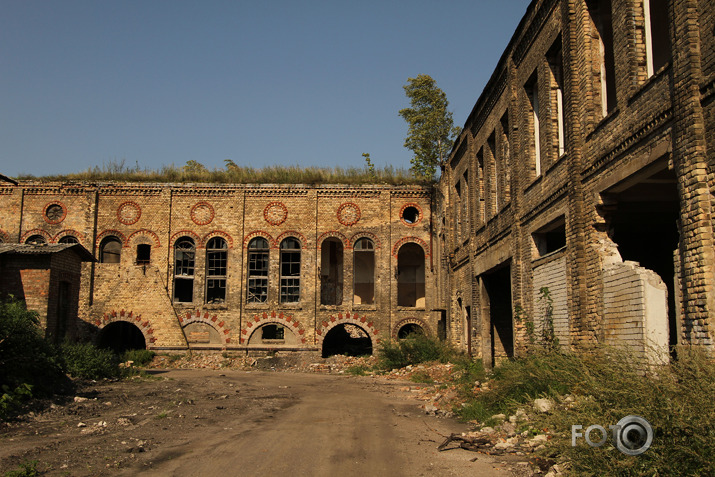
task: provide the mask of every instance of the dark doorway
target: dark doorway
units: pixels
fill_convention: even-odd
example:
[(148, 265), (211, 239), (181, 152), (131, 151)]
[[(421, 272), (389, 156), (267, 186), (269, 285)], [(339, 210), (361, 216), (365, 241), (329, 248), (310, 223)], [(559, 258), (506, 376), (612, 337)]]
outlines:
[(144, 336), (137, 326), (127, 322), (122, 321), (118, 321), (109, 324), (99, 332), (98, 341), (99, 348), (108, 348), (119, 354), (125, 351), (135, 349), (146, 349), (146, 342)]
[(409, 323), (399, 328), (397, 335), (398, 339), (404, 339), (409, 337), (412, 335), (424, 335), (424, 329), (420, 325), (413, 323)]
[(508, 263), (482, 275), (482, 314), (483, 323), (488, 326), (489, 334), (488, 339), (490, 364), (493, 366), (500, 359), (514, 357), (513, 319), (511, 291), (511, 272), (510, 261)]
[(366, 332), (361, 328), (355, 325), (349, 324), (342, 324), (336, 326), (327, 333), (323, 342), (322, 357), (325, 358), (334, 355), (360, 356), (372, 354), (372, 343), (370, 338)]

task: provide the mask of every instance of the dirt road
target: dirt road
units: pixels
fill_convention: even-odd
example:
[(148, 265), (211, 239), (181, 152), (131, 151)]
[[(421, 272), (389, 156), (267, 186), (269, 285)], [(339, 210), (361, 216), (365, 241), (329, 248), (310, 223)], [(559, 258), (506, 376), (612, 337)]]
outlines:
[(39, 460), (38, 469), (50, 475), (243, 476), (263, 475), (322, 476), (406, 476), (511, 475), (499, 460), (459, 449), (446, 452), (436, 452), (445, 435), (464, 430), (464, 426), (453, 420), (425, 416), (409, 393), (401, 390), (405, 384), (379, 378), (290, 373), (196, 370), (171, 370), (159, 372), (156, 380), (138, 380), (99, 384), (85, 390), (76, 402), (59, 405), (25, 421), (0, 427), (0, 472), (14, 469), (22, 461)]

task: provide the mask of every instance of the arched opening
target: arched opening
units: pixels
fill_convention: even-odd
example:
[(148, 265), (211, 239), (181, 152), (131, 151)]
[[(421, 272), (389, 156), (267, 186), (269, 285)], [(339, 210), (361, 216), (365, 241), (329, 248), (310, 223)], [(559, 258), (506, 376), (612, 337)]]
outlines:
[(227, 243), (222, 237), (214, 237), (208, 241), (206, 256), (207, 275), (206, 284), (206, 303), (224, 303), (226, 298), (226, 285), (228, 248)]
[(33, 235), (26, 239), (25, 243), (27, 244), (31, 244), (38, 245), (45, 244), (46, 242), (45, 238), (41, 235), (37, 234), (39, 235)]
[(322, 243), (321, 250), (321, 268), (320, 272), (321, 288), (321, 304), (326, 305), (338, 305), (342, 304), (343, 288), (343, 245), (341, 241), (335, 238), (329, 238)]
[(194, 268), (195, 266), (195, 242), (189, 237), (180, 237), (175, 245), (174, 292), (174, 301), (188, 303), (193, 301)]
[(397, 336), (399, 340), (403, 339), (416, 335), (424, 335), (425, 333), (424, 329), (420, 325), (413, 323), (408, 323), (401, 327), (398, 331)]
[(270, 347), (294, 347), (299, 346), (299, 339), (292, 329), (280, 323), (268, 323), (263, 325), (254, 331), (249, 338), (248, 343), (249, 346)]
[(115, 353), (120, 354), (128, 350), (137, 349), (146, 349), (146, 342), (144, 336), (139, 328), (135, 325), (131, 323), (123, 321), (118, 321), (109, 324), (102, 329), (99, 333), (98, 340), (98, 346), (101, 348), (107, 348), (113, 350)]
[(369, 238), (361, 238), (355, 244), (353, 248), (354, 287), (353, 304), (374, 304), (375, 267), (375, 257), (374, 244)]
[(256, 237), (249, 242), (248, 251), (248, 266), (247, 295), (247, 303), (263, 303), (267, 301), (268, 291), (268, 275), (269, 253), (269, 245), (267, 240), (262, 237)]
[(324, 358), (335, 355), (360, 356), (372, 354), (372, 342), (368, 334), (361, 328), (355, 325), (349, 324), (340, 324), (331, 329), (326, 335), (323, 341), (322, 356)]
[(399, 249), (398, 256), (398, 306), (411, 307), (419, 307), (421, 308), (425, 306), (425, 255), (421, 246), (415, 243), (406, 243)]
[(300, 293), (301, 243), (293, 237), (288, 237), (281, 242), (280, 247), (280, 303), (299, 303)]
[(100, 263), (111, 263), (116, 264), (120, 263), (121, 255), (122, 243), (119, 238), (112, 236), (108, 236), (101, 241), (100, 248)]
[(79, 243), (79, 240), (74, 236), (70, 235), (66, 235), (59, 239), (58, 243), (63, 244), (75, 244)]

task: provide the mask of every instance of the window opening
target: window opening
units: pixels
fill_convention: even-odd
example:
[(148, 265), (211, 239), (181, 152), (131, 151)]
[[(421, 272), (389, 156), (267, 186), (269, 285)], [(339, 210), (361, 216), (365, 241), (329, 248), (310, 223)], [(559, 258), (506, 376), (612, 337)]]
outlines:
[(404, 209), (402, 215), (403, 220), (408, 224), (414, 224), (418, 222), (420, 217), (419, 210), (413, 206), (409, 206)]
[(669, 62), (671, 58), (671, 49), (668, 20), (668, 0), (644, 0), (643, 4), (645, 21), (645, 37), (647, 74), (649, 77)]
[(598, 49), (598, 53), (597, 57), (600, 63), (600, 86), (602, 113), (604, 117), (612, 110), (616, 108), (615, 60), (614, 56), (611, 0), (591, 0), (587, 2), (590, 16), (594, 27), (598, 34), (597, 43)]
[(46, 242), (45, 238), (41, 235), (32, 235), (24, 242), (27, 244), (32, 244), (36, 245), (45, 244)]
[(550, 50), (547, 55), (551, 76), (551, 95), (552, 109), (555, 113), (552, 119), (555, 123), (556, 135), (556, 146), (557, 158), (562, 156), (565, 152), (565, 144), (563, 106), (563, 74), (561, 37), (559, 36)]
[(490, 207), (492, 216), (499, 211), (500, 203), (500, 189), (499, 185), (500, 177), (499, 162), (496, 153), (496, 147), (495, 134), (493, 131), (487, 139), (487, 147), (488, 147), (491, 159), (491, 164), (489, 173), (490, 181), (490, 193), (492, 206)]
[(110, 236), (103, 239), (100, 245), (100, 263), (109, 263), (116, 264), (120, 263), (121, 255), (122, 243), (116, 236)]
[(151, 251), (151, 244), (138, 244), (136, 250), (136, 265), (146, 265), (150, 263)]
[(58, 242), (62, 244), (75, 244), (79, 243), (79, 240), (75, 237), (71, 235), (67, 235), (60, 238)]
[(284, 340), (284, 327), (281, 325), (271, 324), (267, 324), (269, 325), (264, 325), (261, 329), (262, 334), (261, 337), (262, 340)]
[(248, 247), (248, 278), (247, 303), (264, 303), (267, 301), (268, 289), (268, 276), (269, 248), (268, 241), (264, 238), (258, 237), (251, 240)]
[(195, 245), (193, 240), (188, 237), (182, 237), (175, 243), (175, 262), (174, 285), (174, 301), (179, 302), (193, 302), (193, 297), (194, 271), (195, 265)]
[(343, 245), (341, 241), (335, 238), (331, 238), (324, 241), (321, 248), (321, 271), (320, 275), (321, 283), (321, 304), (326, 305), (338, 305), (342, 304), (343, 287)]
[(541, 155), (540, 132), (540, 125), (539, 116), (540, 112), (539, 108), (538, 87), (538, 81), (537, 72), (535, 71), (525, 86), (525, 90), (531, 106), (531, 126), (533, 134), (533, 152), (535, 172), (537, 177), (541, 175)]
[(556, 251), (566, 246), (566, 237), (565, 220), (564, 216), (562, 216), (543, 227), (542, 227), (532, 234), (532, 237), (539, 256), (543, 256)]
[(353, 261), (354, 271), (354, 296), (353, 300), (354, 304), (374, 304), (375, 262), (374, 244), (369, 238), (361, 238), (355, 244), (353, 249), (354, 253)]
[(300, 243), (297, 239), (290, 237), (282, 241), (280, 245), (280, 303), (291, 303), (298, 302), (300, 298), (300, 265), (301, 258)]
[(425, 307), (425, 255), (423, 249), (418, 244), (412, 243), (407, 243), (401, 247), (398, 253), (398, 284), (398, 306), (411, 307)]
[(226, 294), (227, 258), (228, 250), (227, 243), (222, 237), (214, 237), (207, 242), (206, 260), (207, 266), (206, 295), (206, 303), (221, 303), (225, 302)]
[(500, 150), (501, 156), (501, 164), (502, 186), (503, 195), (502, 199), (505, 204), (510, 201), (510, 174), (511, 170), (510, 163), (509, 125), (508, 112), (505, 112), (501, 119), (501, 134), (500, 138), (501, 146)]

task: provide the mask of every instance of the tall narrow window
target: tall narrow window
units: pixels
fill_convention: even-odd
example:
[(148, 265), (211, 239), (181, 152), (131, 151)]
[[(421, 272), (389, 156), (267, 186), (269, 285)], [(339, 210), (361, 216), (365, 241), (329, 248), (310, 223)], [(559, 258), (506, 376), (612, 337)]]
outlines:
[(301, 257), (300, 242), (296, 239), (291, 237), (282, 241), (280, 245), (280, 303), (291, 303), (298, 302), (300, 298), (300, 273)]
[(360, 238), (355, 244), (353, 248), (354, 276), (354, 296), (353, 300), (354, 304), (374, 304), (375, 264), (374, 244), (370, 239), (364, 238)]
[(112, 236), (108, 236), (103, 239), (100, 244), (100, 263), (111, 263), (116, 264), (120, 263), (121, 255), (122, 243), (119, 238)]
[(499, 182), (501, 178), (499, 164), (496, 151), (495, 135), (493, 131), (487, 139), (487, 145), (490, 157), (490, 169), (489, 173), (490, 179), (490, 194), (491, 200), (490, 211), (490, 215), (493, 215), (499, 211), (500, 203), (500, 187)]
[(462, 240), (466, 240), (469, 236), (471, 228), (470, 221), (470, 211), (469, 176), (468, 170), (465, 170), (462, 176), (462, 185), (461, 189), (462, 193), (461, 210), (461, 214), (463, 218), (462, 223)]
[(501, 119), (500, 152), (501, 171), (503, 188), (503, 202), (507, 204), (510, 200), (510, 192), (511, 180), (510, 176), (511, 172), (510, 165), (510, 153), (509, 130), (509, 125), (508, 112), (505, 112)]
[(343, 288), (343, 244), (339, 239), (331, 238), (326, 240), (322, 243), (321, 250), (321, 268), (320, 272), (321, 288), (321, 304), (326, 305), (338, 305), (342, 304)]
[(206, 281), (206, 303), (225, 303), (226, 295), (227, 257), (227, 243), (222, 237), (213, 237), (207, 242), (206, 261), (207, 270)]
[(425, 255), (422, 247), (414, 243), (407, 243), (401, 247), (398, 253), (398, 277), (397, 282), (398, 302), (398, 306), (411, 307), (425, 307)]
[(475, 218), (477, 225), (486, 222), (485, 213), (485, 178), (484, 155), (483, 148), (480, 148), (476, 156), (477, 161), (476, 194), (478, 198), (478, 210), (475, 212), (479, 215)]
[(180, 237), (175, 244), (175, 258), (174, 281), (174, 301), (179, 302), (193, 302), (193, 289), (195, 261), (195, 242), (189, 237)]
[(151, 244), (138, 244), (136, 250), (136, 265), (145, 265), (150, 263), (151, 251)]
[(557, 158), (562, 156), (565, 151), (564, 120), (563, 103), (563, 78), (562, 55), (561, 36), (559, 36), (552, 46), (547, 55), (550, 73), (550, 96), (551, 118), (553, 127), (556, 138), (556, 152)]
[(593, 57), (595, 57), (600, 64), (600, 96), (603, 116), (605, 116), (616, 107), (615, 59), (614, 54), (612, 18), (611, 0), (588, 0), (587, 4), (593, 27), (598, 35), (593, 53)]
[(540, 123), (539, 116), (540, 112), (539, 108), (538, 87), (538, 80), (537, 73), (536, 70), (525, 85), (525, 91), (527, 95), (531, 109), (531, 126), (533, 141), (532, 139), (535, 174), (537, 177), (541, 175), (541, 154), (540, 131)]
[(669, 32), (668, 15), (668, 0), (644, 0), (643, 2), (645, 25), (645, 37), (646, 55), (647, 75), (650, 77), (671, 60), (671, 48)]
[(248, 276), (247, 303), (264, 303), (267, 301), (268, 289), (268, 276), (269, 248), (268, 241), (264, 238), (258, 237), (251, 240), (248, 247)]

